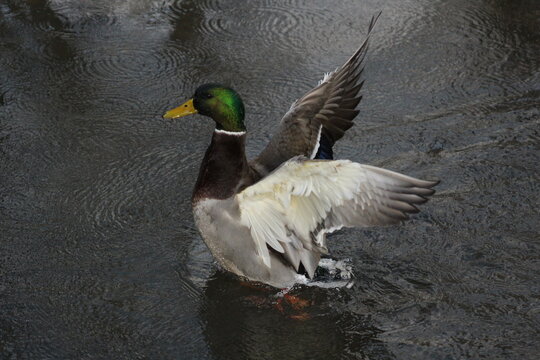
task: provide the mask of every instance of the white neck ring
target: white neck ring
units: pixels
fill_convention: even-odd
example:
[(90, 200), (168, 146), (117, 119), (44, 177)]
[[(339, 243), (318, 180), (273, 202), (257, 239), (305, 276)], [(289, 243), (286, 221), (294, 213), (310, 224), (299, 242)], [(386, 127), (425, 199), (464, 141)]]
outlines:
[(215, 129), (215, 133), (230, 135), (237, 136), (241, 136), (247, 133), (245, 132), (247, 131), (236, 132), (228, 131), (220, 129)]

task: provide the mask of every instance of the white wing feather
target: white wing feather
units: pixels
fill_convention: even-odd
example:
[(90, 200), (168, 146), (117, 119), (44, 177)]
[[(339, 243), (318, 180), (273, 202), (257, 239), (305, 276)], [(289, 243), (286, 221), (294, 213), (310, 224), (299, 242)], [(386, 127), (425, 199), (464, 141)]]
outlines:
[[(438, 182), (420, 180), (380, 168), (356, 163), (346, 160), (329, 161), (325, 160), (308, 160), (304, 157), (297, 157), (286, 162), (267, 177), (236, 195), (241, 213), (241, 223), (249, 228), (258, 250), (258, 254), (266, 265), (270, 267), (270, 258), (268, 246), (281, 253), (294, 251), (300, 247), (310, 250), (315, 246), (323, 253), (325, 248), (324, 235), (345, 226), (366, 226), (392, 224), (408, 218), (406, 212), (418, 212), (414, 204), (423, 203), (434, 191), (429, 188)], [(298, 269), (298, 255), (286, 253), (294, 264)]]

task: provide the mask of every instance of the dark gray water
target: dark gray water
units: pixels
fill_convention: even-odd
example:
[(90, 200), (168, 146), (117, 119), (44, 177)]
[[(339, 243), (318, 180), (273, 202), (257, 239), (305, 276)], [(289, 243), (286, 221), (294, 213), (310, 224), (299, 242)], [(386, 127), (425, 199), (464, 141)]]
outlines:
[[(149, 1), (2, 0), (0, 12), (0, 359), (139, 359), (537, 359), (540, 348), (540, 124), (540, 4), (537, 0), (249, 1)], [(363, 40), (371, 14), (384, 11), (373, 35), (366, 72), (367, 80), (357, 122), (335, 149), (338, 157), (381, 166), (423, 178), (441, 178), (437, 194), (412, 221), (390, 228), (342, 231), (331, 239), (331, 253), (336, 259), (350, 258), (357, 278), (352, 288), (329, 289), (298, 287), (292, 293), (312, 304), (300, 311), (288, 306), (278, 310), (276, 292), (242, 286), (235, 278), (217, 271), (193, 224), (189, 201), (202, 155), (209, 141), (213, 124), (200, 116), (173, 121), (161, 119), (162, 112), (188, 98), (199, 84), (210, 81), (230, 84), (242, 94), (246, 104), (250, 156), (261, 150), (292, 101), (316, 84), (324, 73), (343, 63)]]

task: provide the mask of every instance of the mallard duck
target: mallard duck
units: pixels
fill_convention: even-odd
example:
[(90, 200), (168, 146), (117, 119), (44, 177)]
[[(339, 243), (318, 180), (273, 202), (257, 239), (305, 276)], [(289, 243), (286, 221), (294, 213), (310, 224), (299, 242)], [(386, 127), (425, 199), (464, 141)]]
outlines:
[(229, 87), (217, 84), (206, 84), (197, 88), (193, 98), (165, 113), (164, 118), (171, 119), (197, 113), (214, 119), (216, 125), (211, 141), (202, 162), (192, 198), (192, 206), (197, 227), (213, 256), (224, 269), (249, 280), (265, 283), (278, 288), (287, 288), (297, 282), (300, 273), (312, 278), (322, 255), (328, 253), (325, 235), (343, 227), (364, 227), (397, 223), (408, 218), (407, 214), (419, 212), (415, 204), (424, 203), (434, 192), (433, 187), (438, 181), (425, 181), (373, 166), (360, 164), (347, 160), (333, 160), (333, 146), (353, 124), (353, 120), (359, 112), (356, 108), (361, 99), (359, 92), (363, 84), (360, 80), (369, 37), (376, 18), (370, 24), (367, 37), (362, 45), (343, 66), (325, 76), (316, 87), (294, 102), (279, 124), (277, 132), (259, 156), (249, 162), (245, 155), (246, 128), (244, 122), (244, 106), (240, 95)]

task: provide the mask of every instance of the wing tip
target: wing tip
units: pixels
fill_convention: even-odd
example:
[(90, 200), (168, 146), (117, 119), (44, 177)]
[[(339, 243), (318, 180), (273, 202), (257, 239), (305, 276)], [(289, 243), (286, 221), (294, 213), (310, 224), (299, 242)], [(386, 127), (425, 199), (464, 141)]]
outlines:
[(436, 190), (432, 188), (442, 183), (441, 182), (441, 180), (438, 179), (434, 180), (422, 180), (423, 183), (421, 187), (424, 191), (418, 195), (422, 197), (427, 201), (429, 197), (433, 196), (436, 192)]
[(372, 32), (371, 31), (374, 27), (382, 13), (382, 10), (379, 11), (379, 12), (371, 16), (373, 17), (371, 18), (368, 30), (368, 32)]

